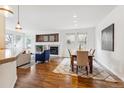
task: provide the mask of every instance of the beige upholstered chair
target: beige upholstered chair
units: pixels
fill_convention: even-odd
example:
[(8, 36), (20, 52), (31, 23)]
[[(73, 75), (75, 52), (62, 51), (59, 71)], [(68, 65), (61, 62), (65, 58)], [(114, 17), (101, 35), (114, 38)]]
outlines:
[(89, 63), (88, 55), (88, 51), (77, 51), (77, 74), (78, 72), (78, 68), (81, 67), (79, 68), (85, 67), (87, 75), (88, 75), (88, 71)]

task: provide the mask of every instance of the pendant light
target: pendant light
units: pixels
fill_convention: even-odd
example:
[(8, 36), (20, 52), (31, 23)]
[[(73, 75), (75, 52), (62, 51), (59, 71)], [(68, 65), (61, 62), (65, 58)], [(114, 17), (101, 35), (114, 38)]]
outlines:
[(1, 5), (0, 8), (0, 14), (5, 15), (3, 16), (7, 17), (14, 14), (13, 10), (12, 9), (12, 8), (7, 5)]
[(22, 28), (20, 24), (20, 23), (19, 19), (20, 21), (19, 17), (20, 19), (19, 8), (19, 4), (18, 7), (18, 18), (16, 27), (16, 31), (18, 31), (22, 30)]

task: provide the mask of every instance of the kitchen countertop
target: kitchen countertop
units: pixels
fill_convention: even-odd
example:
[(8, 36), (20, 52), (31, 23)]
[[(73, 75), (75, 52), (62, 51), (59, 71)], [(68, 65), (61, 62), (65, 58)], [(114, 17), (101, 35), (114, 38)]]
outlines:
[(12, 50), (7, 49), (3, 49), (1, 50), (0, 51), (0, 64), (3, 64), (15, 61), (17, 58), (18, 54)]

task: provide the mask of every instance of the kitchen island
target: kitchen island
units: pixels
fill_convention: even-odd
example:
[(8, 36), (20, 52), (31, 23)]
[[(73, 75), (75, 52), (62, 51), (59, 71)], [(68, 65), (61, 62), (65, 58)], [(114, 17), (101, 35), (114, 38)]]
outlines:
[(13, 88), (15, 84), (17, 79), (16, 68), (16, 61), (18, 54), (14, 53), (14, 51), (13, 50), (3, 49), (1, 50), (0, 51), (0, 88)]

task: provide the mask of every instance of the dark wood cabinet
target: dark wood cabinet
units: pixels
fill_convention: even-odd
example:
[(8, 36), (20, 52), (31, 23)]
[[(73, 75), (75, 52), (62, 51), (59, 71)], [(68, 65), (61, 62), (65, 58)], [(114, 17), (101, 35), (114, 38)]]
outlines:
[(36, 35), (36, 42), (59, 42), (59, 34), (57, 33), (53, 34), (44, 34)]

